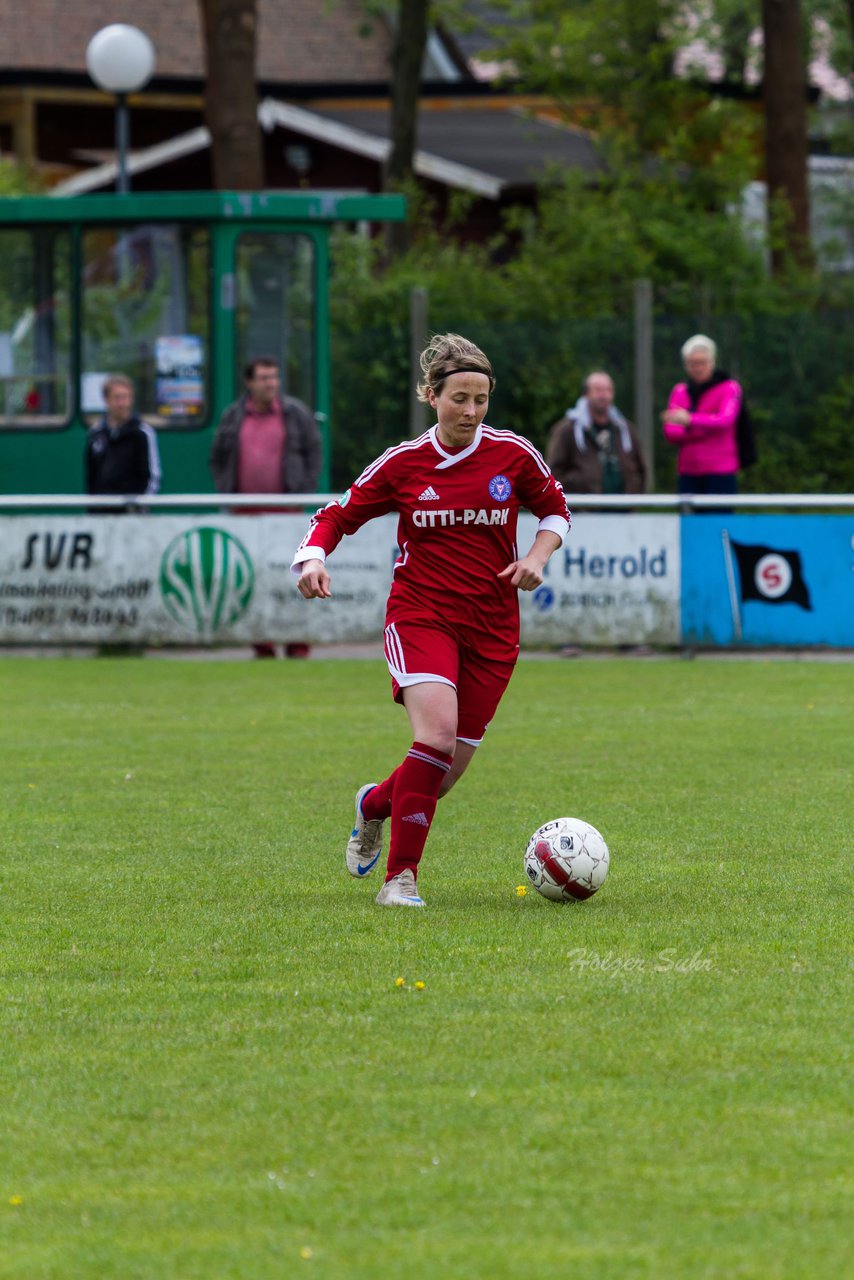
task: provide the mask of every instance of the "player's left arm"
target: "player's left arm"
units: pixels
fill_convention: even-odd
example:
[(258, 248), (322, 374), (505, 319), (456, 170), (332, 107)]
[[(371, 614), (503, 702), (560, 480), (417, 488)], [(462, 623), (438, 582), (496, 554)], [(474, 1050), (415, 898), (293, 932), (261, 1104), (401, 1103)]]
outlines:
[(519, 590), (532, 591), (542, 584), (545, 567), (551, 555), (562, 546), (570, 527), (570, 513), (561, 487), (538, 452), (526, 442), (528, 454), (518, 479), (517, 491), (520, 502), (539, 517), (539, 526), (532, 545), (525, 556), (511, 563), (497, 575)]
[(497, 575), (501, 579), (509, 579), (510, 585), (520, 590), (533, 591), (542, 584), (545, 566), (551, 555), (563, 545), (563, 537), (547, 529), (540, 528), (528, 553), (522, 558), (511, 563)]

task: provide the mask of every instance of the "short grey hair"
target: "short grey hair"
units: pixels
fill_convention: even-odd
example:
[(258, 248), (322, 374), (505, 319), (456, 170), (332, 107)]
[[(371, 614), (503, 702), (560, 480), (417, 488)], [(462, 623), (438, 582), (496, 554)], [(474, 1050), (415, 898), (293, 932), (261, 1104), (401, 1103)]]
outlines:
[(707, 352), (715, 365), (717, 358), (717, 347), (714, 341), (705, 335), (701, 334), (695, 334), (686, 341), (681, 348), (681, 355), (683, 362), (696, 351), (702, 350)]

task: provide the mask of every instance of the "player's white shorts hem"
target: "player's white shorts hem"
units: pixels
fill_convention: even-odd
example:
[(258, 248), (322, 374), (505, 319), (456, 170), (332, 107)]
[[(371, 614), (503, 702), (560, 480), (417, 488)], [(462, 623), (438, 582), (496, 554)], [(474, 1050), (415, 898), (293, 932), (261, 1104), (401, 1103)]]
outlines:
[(401, 688), (409, 687), (424, 683), (439, 683), (447, 685), (456, 690), (456, 685), (446, 678), (430, 673), (421, 673), (407, 674), (396, 669), (387, 658), (387, 663), (390, 673)]

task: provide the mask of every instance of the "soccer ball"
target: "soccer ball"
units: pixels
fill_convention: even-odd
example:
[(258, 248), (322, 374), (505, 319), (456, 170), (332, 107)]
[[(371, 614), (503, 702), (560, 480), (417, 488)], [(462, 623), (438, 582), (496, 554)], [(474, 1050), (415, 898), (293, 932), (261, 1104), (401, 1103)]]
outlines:
[(524, 856), (524, 867), (526, 876), (536, 890), (545, 897), (557, 901), (577, 901), (589, 898), (601, 887), (608, 873), (610, 856), (608, 848), (600, 832), (591, 825), (579, 819), (564, 817), (545, 823), (531, 837)]

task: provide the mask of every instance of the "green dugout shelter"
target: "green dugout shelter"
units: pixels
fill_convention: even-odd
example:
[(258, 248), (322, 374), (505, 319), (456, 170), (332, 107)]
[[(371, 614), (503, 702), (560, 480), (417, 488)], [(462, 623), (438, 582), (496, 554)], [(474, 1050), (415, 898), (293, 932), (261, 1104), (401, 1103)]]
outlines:
[(212, 489), (207, 460), (212, 434), (224, 407), (242, 390), (242, 366), (252, 356), (273, 355), (281, 364), (284, 391), (305, 401), (315, 412), (326, 443), (321, 488), (328, 488), (330, 435), (329, 236), (334, 225), (400, 221), (406, 217), (405, 198), (312, 191), (304, 193), (204, 193), (5, 198), (0, 201), (0, 493), (76, 493), (83, 490), (83, 431), (102, 409), (101, 387), (106, 374), (123, 371), (135, 380), (138, 412), (158, 429), (166, 493), (205, 493)]

